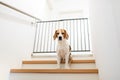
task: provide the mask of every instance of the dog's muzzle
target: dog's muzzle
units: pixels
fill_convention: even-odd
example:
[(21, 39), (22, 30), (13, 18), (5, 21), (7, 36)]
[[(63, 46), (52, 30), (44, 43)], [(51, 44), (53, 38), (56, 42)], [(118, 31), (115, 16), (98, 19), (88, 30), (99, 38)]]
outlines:
[(59, 38), (58, 36), (58, 40), (62, 40), (62, 39), (61, 35)]

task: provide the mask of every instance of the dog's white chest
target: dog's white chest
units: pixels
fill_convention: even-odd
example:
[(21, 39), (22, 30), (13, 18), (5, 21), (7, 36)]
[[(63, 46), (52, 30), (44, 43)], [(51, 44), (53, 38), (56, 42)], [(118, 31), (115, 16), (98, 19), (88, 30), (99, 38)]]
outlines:
[(57, 46), (57, 50), (58, 56), (62, 57), (63, 59), (68, 52), (69, 50), (69, 48), (68, 44), (62, 44), (64, 45), (59, 45)]
[(58, 47), (58, 51), (57, 49), (58, 53), (58, 56), (62, 57), (63, 59), (67, 53), (66, 48), (64, 47)]

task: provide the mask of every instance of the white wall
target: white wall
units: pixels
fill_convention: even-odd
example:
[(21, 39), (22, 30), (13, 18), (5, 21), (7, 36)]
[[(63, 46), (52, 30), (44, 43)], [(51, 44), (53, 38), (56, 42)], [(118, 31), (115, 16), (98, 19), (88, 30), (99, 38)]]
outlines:
[(81, 18), (85, 18), (89, 16), (85, 16), (84, 11), (85, 10), (80, 10), (82, 11), (70, 11), (66, 12), (68, 11), (59, 13), (59, 18), (62, 19), (68, 19)]
[(21, 63), (23, 59), (29, 59), (32, 52), (34, 39), (34, 34), (35, 28), (31, 23), (31, 21), (35, 21), (34, 20), (28, 17), (18, 13), (1, 5), (0, 6), (0, 80), (9, 80), (9, 72), (10, 68), (19, 68), (21, 67)]
[(46, 0), (16, 0), (18, 1), (14, 0), (10, 1), (12, 0), (1, 0), (4, 2), (11, 5), (11, 6), (16, 7), (16, 8), (28, 13), (32, 15), (41, 19), (45, 19), (44, 18), (46, 15), (45, 16), (46, 12), (45, 13), (46, 9)]
[(77, 18), (81, 18), (82, 16), (82, 18), (85, 17), (85, 18), (88, 17), (89, 17), (89, 11), (88, 7), (89, 5), (88, 0), (47, 0), (48, 7), (49, 9), (49, 14), (51, 14), (47, 16), (50, 17), (47, 19), (51, 20), (62, 19)]
[[(113, 7), (114, 13), (115, 21), (117, 28), (117, 32), (119, 33), (118, 36), (119, 40), (120, 41), (120, 34), (119, 36), (120, 32), (120, 13), (119, 15), (120, 11), (120, 4), (119, 6), (120, 1), (119, 0), (115, 0), (111, 3), (113, 3)], [(119, 41), (119, 44), (120, 44), (120, 42)]]
[(120, 35), (119, 37), (120, 31), (120, 22), (119, 24), (120, 18), (120, 7), (119, 5), (120, 1), (116, 0), (90, 0), (90, 14), (91, 28), (93, 48), (93, 52), (95, 55), (97, 66), (99, 68), (100, 80), (119, 80), (120, 78), (120, 64), (119, 60), (120, 52)]

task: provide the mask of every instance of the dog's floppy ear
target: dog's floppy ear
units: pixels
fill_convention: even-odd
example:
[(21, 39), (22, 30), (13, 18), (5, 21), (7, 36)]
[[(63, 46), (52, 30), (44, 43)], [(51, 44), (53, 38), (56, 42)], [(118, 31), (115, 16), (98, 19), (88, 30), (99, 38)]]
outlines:
[(53, 36), (54, 40), (57, 38), (57, 30), (56, 30)]
[(65, 32), (65, 38), (68, 39), (69, 37), (69, 36), (66, 30), (64, 30)]

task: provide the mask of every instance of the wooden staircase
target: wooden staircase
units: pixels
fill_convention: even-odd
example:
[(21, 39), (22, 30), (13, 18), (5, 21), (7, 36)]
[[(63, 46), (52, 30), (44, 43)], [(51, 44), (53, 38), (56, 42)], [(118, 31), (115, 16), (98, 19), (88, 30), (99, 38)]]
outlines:
[(77, 58), (74, 56), (72, 61), (70, 65), (70, 69), (65, 69), (64, 67), (64, 63), (61, 64), (62, 68), (60, 69), (56, 69), (56, 62), (57, 64), (55, 56), (51, 59), (47, 60), (47, 57), (44, 56), (44, 59), (42, 60), (38, 58), (41, 58), (41, 56), (36, 58), (34, 55), (31, 59), (32, 60), (23, 60), (22, 63), (22, 68), (18, 69), (11, 69), (10, 72), (10, 80), (52, 80), (50, 79), (55, 80), (62, 80), (60, 79), (65, 80), (99, 80), (98, 75), (98, 69), (96, 68), (95, 61), (93, 57), (94, 56), (87, 56), (92, 58), (90, 59), (84, 56), (81, 57), (82, 58), (84, 57), (84, 59), (77, 59), (80, 58), (78, 55)]

